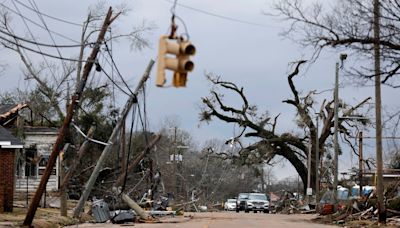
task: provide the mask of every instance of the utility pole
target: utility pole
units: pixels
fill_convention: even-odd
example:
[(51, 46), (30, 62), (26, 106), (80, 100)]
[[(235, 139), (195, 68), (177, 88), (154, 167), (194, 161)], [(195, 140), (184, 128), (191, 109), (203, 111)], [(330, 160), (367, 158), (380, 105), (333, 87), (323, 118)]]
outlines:
[(359, 193), (360, 197), (362, 196), (363, 178), (363, 133), (361, 130), (358, 135), (359, 139), (359, 188), (360, 186)]
[(173, 159), (173, 168), (175, 184), (174, 186), (175, 188), (175, 199), (177, 199), (179, 192), (178, 182), (177, 167), (178, 164), (177, 163), (178, 156), (177, 155), (177, 128), (175, 125), (174, 130), (174, 147), (173, 152), (174, 154)]
[(375, 72), (375, 103), (376, 125), (376, 150), (377, 172), (377, 185), (378, 211), (378, 222), (386, 225), (386, 209), (384, 203), (384, 198), (383, 193), (384, 189), (383, 182), (383, 169), (382, 146), (382, 134), (381, 111), (381, 96), (380, 57), (380, 11), (379, 0), (373, 0), (373, 8), (374, 16), (373, 21), (374, 41), (374, 50)]
[(315, 167), (316, 165), (315, 174), (315, 178), (316, 184), (315, 188), (316, 200), (316, 212), (318, 212), (319, 196), (319, 164), (320, 166), (319, 157), (319, 119), (319, 113), (317, 113), (316, 120), (316, 133), (315, 144), (316, 142), (315, 149), (315, 160), (316, 158)]
[(120, 117), (117, 122), (110, 137), (109, 136), (108, 145), (104, 149), (101, 154), (93, 171), (89, 179), (85, 185), (84, 190), (76, 207), (74, 213), (73, 218), (79, 218), (84, 205), (87, 200), (102, 167), (107, 158), (112, 151), (112, 149), (118, 137), (119, 132), (122, 126), (122, 124), (125, 120), (134, 103), (137, 103), (137, 94), (142, 88), (149, 77), (151, 69), (155, 61), (151, 60), (148, 65), (141, 79), (134, 92), (130, 97), (125, 105)]
[(339, 71), (339, 64), (340, 63), (336, 62), (335, 75), (335, 79), (334, 100), (334, 181), (333, 185), (334, 199), (334, 209), (336, 212), (338, 205), (337, 193), (338, 179), (338, 162), (339, 148), (338, 141), (338, 107), (339, 103), (338, 99), (338, 95), (339, 89), (338, 91)]
[(101, 44), (104, 40), (105, 33), (112, 22), (119, 14), (118, 14), (112, 18), (112, 10), (110, 6), (107, 14), (95, 45), (84, 67), (83, 72), (82, 78), (78, 87), (75, 93), (72, 98), (71, 103), (68, 108), (67, 113), (62, 126), (60, 130), (56, 141), (54, 145), (45, 170), (38, 187), (32, 200), (28, 210), (27, 214), (23, 223), (24, 226), (31, 226), (34, 217), (38, 206), (40, 202), (40, 199), (44, 192), (49, 178), (51, 174), (57, 159), (61, 146), (64, 141), (64, 137), (67, 130), (73, 117), (76, 108), (80, 101), (81, 96), (86, 85), (87, 79), (92, 68), (98, 53), (100, 49)]
[[(335, 79), (334, 100), (334, 184), (333, 188), (334, 196), (334, 209), (336, 212), (338, 205), (337, 193), (338, 179), (338, 162), (339, 152), (338, 133), (339, 119), (338, 115), (339, 101), (339, 62), (336, 62), (335, 75)], [(347, 58), (347, 54), (342, 53), (341, 55), (340, 53), (340, 58), (342, 66), (343, 68), (343, 61)]]

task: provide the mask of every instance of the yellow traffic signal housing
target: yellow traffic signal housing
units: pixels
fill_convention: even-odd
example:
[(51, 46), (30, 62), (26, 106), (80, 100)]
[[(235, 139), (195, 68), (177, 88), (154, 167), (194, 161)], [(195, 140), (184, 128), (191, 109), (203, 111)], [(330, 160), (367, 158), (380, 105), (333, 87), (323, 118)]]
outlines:
[(157, 76), (156, 81), (156, 85), (162, 87), (166, 81), (166, 77), (165, 70), (169, 70), (174, 71), (173, 80), (173, 85), (176, 87), (185, 87), (187, 78), (187, 73), (194, 69), (194, 63), (190, 60), (190, 56), (194, 55), (196, 50), (193, 44), (187, 41), (183, 41), (178, 39), (168, 39), (168, 36), (161, 36), (159, 44), (158, 63)]

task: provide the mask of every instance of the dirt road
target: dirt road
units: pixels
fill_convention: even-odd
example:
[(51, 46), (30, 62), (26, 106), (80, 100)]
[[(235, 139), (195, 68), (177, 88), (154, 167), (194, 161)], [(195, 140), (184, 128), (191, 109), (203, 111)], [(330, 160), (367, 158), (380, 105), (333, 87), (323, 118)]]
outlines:
[[(246, 213), (224, 212), (215, 212), (213, 213), (185, 213), (185, 218), (178, 216), (171, 219), (167, 219), (170, 223), (146, 224), (140, 224), (138, 223), (132, 224), (132, 227), (139, 228), (262, 228), (268, 227), (269, 228), (277, 227), (282, 228), (304, 228), (335, 227), (337, 226), (329, 226), (309, 222), (315, 215), (292, 215), (253, 213), (244, 214)], [(77, 227), (122, 227), (122, 226), (114, 224), (82, 224)], [(123, 227), (129, 226), (126, 223)], [(70, 228), (78, 226), (70, 226)]]

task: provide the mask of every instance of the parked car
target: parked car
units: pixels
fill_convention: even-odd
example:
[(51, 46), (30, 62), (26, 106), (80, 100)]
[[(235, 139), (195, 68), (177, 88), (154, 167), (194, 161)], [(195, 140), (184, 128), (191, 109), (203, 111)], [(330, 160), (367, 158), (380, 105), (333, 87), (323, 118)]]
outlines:
[(249, 193), (239, 193), (239, 194), (236, 201), (236, 212), (239, 213), (239, 211), (244, 211), (246, 207), (246, 202), (249, 196)]
[(269, 213), (269, 202), (267, 197), (266, 194), (262, 193), (251, 193), (248, 195), (248, 199), (246, 201), (245, 212), (248, 213), (249, 211), (253, 211), (255, 213), (258, 211), (262, 211), (265, 213)]
[(235, 210), (236, 208), (236, 199), (227, 199), (227, 200), (224, 204), (224, 210), (231, 211)]

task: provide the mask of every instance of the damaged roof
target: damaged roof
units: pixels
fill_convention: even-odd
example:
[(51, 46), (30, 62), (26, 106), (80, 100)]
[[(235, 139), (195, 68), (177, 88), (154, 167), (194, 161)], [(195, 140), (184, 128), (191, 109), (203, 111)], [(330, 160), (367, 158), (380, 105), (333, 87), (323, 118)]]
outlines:
[(1, 126), (0, 127), (0, 148), (22, 148), (23, 146), (22, 142), (17, 138), (10, 133), (7, 129)]
[(26, 105), (28, 104), (0, 104), (0, 122), (8, 119), (16, 114), (20, 110), (28, 106)]

